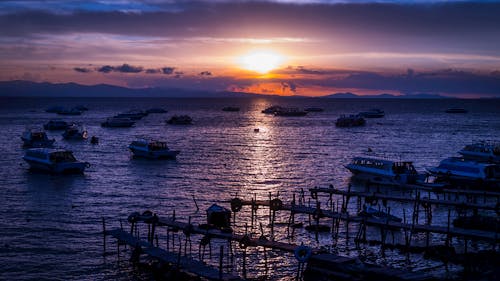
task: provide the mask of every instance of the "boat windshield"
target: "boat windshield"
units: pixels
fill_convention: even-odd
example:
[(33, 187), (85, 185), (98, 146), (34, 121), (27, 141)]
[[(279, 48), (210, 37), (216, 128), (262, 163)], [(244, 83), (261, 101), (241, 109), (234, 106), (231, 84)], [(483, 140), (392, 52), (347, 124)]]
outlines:
[(50, 161), (55, 163), (68, 162), (75, 162), (76, 160), (72, 153), (68, 151), (62, 151), (58, 152), (54, 152), (50, 154)]
[(389, 164), (384, 161), (379, 161), (371, 159), (367, 159), (357, 158), (359, 159), (354, 159), (352, 164), (357, 165), (374, 168), (379, 169), (387, 169), (388, 165)]
[(417, 173), (416, 170), (413, 165), (412, 162), (395, 162), (393, 165), (392, 169), (395, 174), (403, 174), (408, 173), (415, 174)]
[(151, 142), (148, 146), (150, 150), (154, 151), (159, 150), (163, 150), (168, 149), (166, 143), (162, 142)]

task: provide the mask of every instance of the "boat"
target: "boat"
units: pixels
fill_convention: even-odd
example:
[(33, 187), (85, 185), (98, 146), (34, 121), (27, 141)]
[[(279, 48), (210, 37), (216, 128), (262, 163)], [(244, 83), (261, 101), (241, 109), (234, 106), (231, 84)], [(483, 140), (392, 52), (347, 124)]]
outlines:
[(84, 111), (88, 111), (88, 108), (86, 106), (82, 105), (78, 105), (73, 108), (76, 109), (82, 112)]
[(42, 130), (34, 128), (30, 129), (28, 129), (24, 131), (21, 137), (21, 138), (23, 142), (23, 147), (28, 148), (33, 148), (52, 147), (55, 141), (55, 139), (50, 139), (48, 138), (46, 133)]
[(363, 178), (367, 178), (370, 180), (374, 179), (378, 182), (386, 182), (396, 184), (412, 184), (422, 179), (422, 175), (419, 175), (414, 167), (412, 162), (408, 161), (394, 161), (371, 158), (359, 157), (355, 157), (350, 164), (344, 166), (356, 176)]
[(167, 113), (168, 111), (162, 108), (152, 108), (148, 109), (145, 111), (147, 114), (152, 113)]
[(275, 113), (284, 109), (283, 107), (275, 105), (272, 106), (267, 108), (261, 111), (262, 113), (267, 114), (275, 114)]
[(229, 107), (231, 106), (222, 108), (222, 111), (231, 112), (236, 112), (240, 111), (240, 108), (238, 107)]
[(323, 108), (317, 107), (311, 107), (304, 109), (304, 111), (309, 112), (323, 112), (324, 110)]
[(104, 127), (132, 127), (135, 123), (136, 122), (129, 118), (112, 117), (111, 118), (107, 118), (105, 122), (101, 123), (101, 126)]
[(500, 165), (491, 163), (485, 163), (474, 161), (472, 161), (457, 157), (450, 157), (441, 161), (437, 167), (428, 169), (429, 173), (434, 176), (435, 176), (437, 181), (441, 181), (448, 182), (456, 186), (492, 187), (499, 187), (500, 183)]
[(365, 205), (364, 203), (362, 211), (357, 215), (373, 218), (384, 221), (401, 222), (402, 222), (402, 219), (396, 216), (390, 214), (386, 212), (384, 212), (366, 204)]
[(85, 169), (91, 165), (86, 162), (81, 162), (76, 160), (71, 151), (67, 150), (59, 149), (35, 148), (27, 150), (23, 158), (30, 166), (31, 169), (43, 171), (53, 173), (83, 173)]
[(135, 157), (142, 157), (152, 159), (176, 159), (176, 156), (181, 152), (176, 150), (170, 150), (167, 145), (166, 142), (153, 140), (136, 140), (131, 143), (128, 147), (132, 152)]
[(465, 113), (469, 112), (464, 108), (456, 107), (452, 107), (447, 109), (444, 111), (447, 113)]
[(366, 122), (364, 118), (362, 116), (358, 115), (341, 115), (336, 121), (335, 125), (338, 127), (349, 127), (362, 126), (366, 124)]
[(72, 124), (68, 126), (65, 131), (62, 135), (64, 139), (71, 140), (83, 140), (87, 139), (88, 135), (87, 131), (79, 126), (75, 124)]
[(190, 116), (186, 115), (175, 115), (165, 122), (168, 124), (179, 125), (188, 125), (192, 124), (192, 119)]
[(45, 130), (65, 130), (68, 126), (69, 124), (63, 120), (53, 119), (49, 121), (43, 126)]
[(291, 107), (293, 108), (282, 108), (282, 109), (275, 112), (274, 114), (275, 116), (294, 117), (299, 117), (307, 115), (307, 113), (309, 112), (300, 110), (297, 108)]
[(82, 113), (82, 111), (76, 108), (72, 108), (70, 109), (64, 109), (57, 112), (56, 113), (60, 115), (81, 115)]
[(383, 110), (376, 108), (366, 111), (362, 112), (359, 113), (359, 115), (365, 118), (381, 118), (385, 116), (385, 112)]
[(45, 112), (50, 113), (57, 113), (64, 110), (64, 107), (60, 106), (54, 106), (47, 108), (45, 111)]
[(114, 117), (123, 118), (129, 118), (133, 120), (139, 120), (144, 117), (148, 115), (149, 114), (145, 112), (140, 110), (131, 110), (124, 113), (121, 113), (114, 116)]
[(457, 153), (460, 153), (465, 160), (472, 160), (481, 162), (485, 162), (500, 163), (500, 143), (495, 143), (479, 142), (471, 145), (467, 145)]

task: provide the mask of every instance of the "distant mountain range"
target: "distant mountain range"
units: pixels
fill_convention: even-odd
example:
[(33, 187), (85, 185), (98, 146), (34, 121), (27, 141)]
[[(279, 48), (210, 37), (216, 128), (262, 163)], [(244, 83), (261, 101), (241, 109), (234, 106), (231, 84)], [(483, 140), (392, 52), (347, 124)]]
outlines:
[[(92, 85), (83, 85), (75, 83), (52, 83), (44, 82), (40, 83), (20, 80), (14, 81), (0, 81), (0, 96), (9, 97), (161, 97), (184, 98), (222, 98), (233, 97), (244, 98), (255, 97), (255, 94), (248, 93), (221, 91), (222, 92), (183, 89), (163, 88), (142, 88), (136, 89), (104, 84)], [(344, 93), (337, 93), (319, 97), (321, 98), (344, 99), (370, 98), (385, 99), (399, 98), (412, 99), (436, 99), (449, 98), (443, 96), (432, 94), (398, 95), (387, 94), (371, 95), (359, 95), (349, 92)], [(305, 96), (292, 96), (296, 98)], [(266, 95), (272, 97), (277, 97), (273, 95)]]
[(401, 95), (394, 95), (385, 93), (376, 95), (357, 95), (353, 93), (347, 92), (345, 93), (337, 93), (324, 96), (322, 97), (325, 98), (346, 99), (359, 98), (365, 98), (388, 99), (398, 98), (409, 99), (439, 99), (450, 98), (448, 97), (447, 97), (435, 94), (423, 94)]
[(0, 96), (17, 97), (161, 97), (184, 98), (198, 98), (202, 97), (211, 98), (238, 97), (254, 97), (254, 94), (234, 92), (219, 92), (195, 90), (167, 88), (142, 88), (136, 89), (104, 84), (92, 85), (83, 85), (75, 83), (60, 83), (60, 84), (44, 82), (40, 83), (27, 81), (15, 80), (17, 81), (0, 81)]

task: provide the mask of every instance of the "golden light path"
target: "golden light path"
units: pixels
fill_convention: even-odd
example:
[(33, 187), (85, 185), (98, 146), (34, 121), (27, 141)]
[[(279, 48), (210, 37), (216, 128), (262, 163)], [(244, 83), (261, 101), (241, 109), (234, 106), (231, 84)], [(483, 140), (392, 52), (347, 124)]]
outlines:
[(279, 67), (283, 64), (285, 60), (284, 56), (281, 55), (273, 51), (267, 51), (254, 51), (247, 54), (239, 58), (238, 63), (241, 68), (248, 70), (257, 72), (262, 74), (266, 74), (270, 71)]

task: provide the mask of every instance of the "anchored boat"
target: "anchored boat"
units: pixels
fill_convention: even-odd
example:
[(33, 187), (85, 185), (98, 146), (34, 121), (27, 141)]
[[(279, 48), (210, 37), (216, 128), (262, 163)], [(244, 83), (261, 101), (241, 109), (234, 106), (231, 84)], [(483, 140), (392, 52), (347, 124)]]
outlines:
[(124, 118), (114, 117), (110, 117), (112, 118), (107, 118), (107, 120), (100, 125), (103, 127), (131, 127), (136, 123), (132, 119), (123, 117)]
[(42, 130), (37, 129), (33, 128), (34, 129), (29, 129), (24, 132), (23, 133), (21, 137), (21, 138), (23, 142), (23, 147), (28, 148), (33, 148), (52, 147), (55, 141), (55, 139), (50, 139), (48, 138), (46, 133)]
[(345, 167), (356, 176), (364, 177), (370, 179), (376, 179), (378, 178), (386, 180), (392, 183), (405, 184), (414, 183), (422, 177), (415, 169), (412, 162), (408, 161), (397, 161), (399, 162), (371, 158), (359, 157), (355, 157), (350, 164)]
[(64, 139), (69, 140), (83, 140), (87, 139), (88, 135), (87, 131), (84, 129), (75, 124), (71, 124), (73, 125), (68, 126), (65, 131), (62, 135)]
[(383, 110), (376, 108), (366, 111), (362, 112), (361, 112), (358, 114), (365, 118), (381, 118), (385, 116), (385, 112)]
[(500, 143), (493, 143), (481, 142), (476, 144), (467, 145), (461, 150), (457, 153), (461, 154), (464, 159), (468, 160), (472, 160), (481, 162), (485, 162), (500, 163)]
[(69, 124), (65, 121), (57, 119), (53, 119), (44, 124), (44, 129), (47, 130), (65, 130), (68, 126)]
[(43, 171), (53, 173), (84, 173), (85, 168), (89, 168), (90, 164), (86, 162), (81, 162), (76, 160), (71, 151), (67, 150), (57, 149), (47, 149), (37, 148), (27, 150), (23, 158), (30, 166), (31, 169)]
[(176, 150), (170, 150), (165, 142), (152, 140), (137, 140), (132, 142), (129, 146), (129, 148), (132, 152), (135, 157), (142, 157), (150, 159), (176, 159), (176, 156), (181, 152)]
[(366, 124), (366, 122), (364, 118), (362, 116), (358, 115), (341, 115), (336, 121), (335, 125), (338, 127), (349, 127), (362, 126)]
[(455, 185), (462, 186), (491, 187), (499, 187), (500, 183), (500, 167), (498, 164), (475, 162), (477, 161), (469, 161), (462, 158), (454, 157), (443, 159), (438, 166), (428, 170), (432, 175), (436, 176), (438, 181), (442, 181), (449, 182)]

